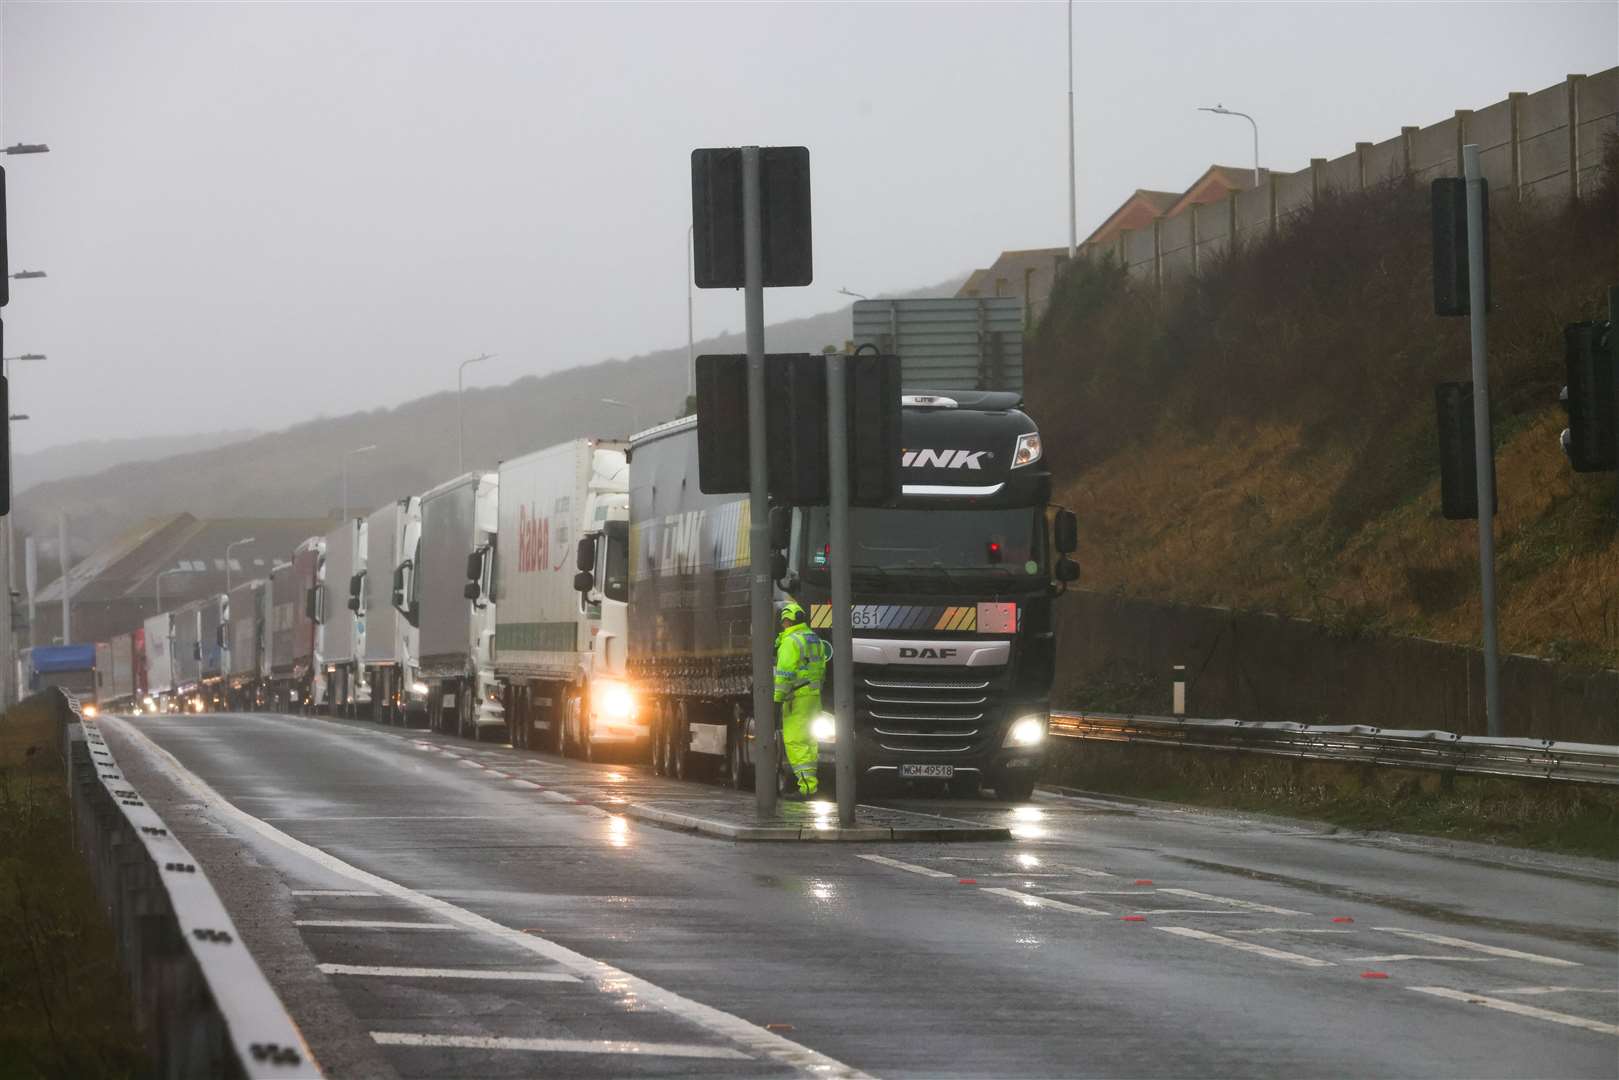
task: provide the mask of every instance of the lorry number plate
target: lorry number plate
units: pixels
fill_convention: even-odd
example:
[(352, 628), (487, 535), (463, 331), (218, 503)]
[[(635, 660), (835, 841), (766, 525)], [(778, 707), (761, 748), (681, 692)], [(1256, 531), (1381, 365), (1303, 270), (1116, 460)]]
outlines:
[(900, 766), (901, 778), (930, 778), (949, 779), (954, 777), (954, 766), (941, 764), (904, 764)]

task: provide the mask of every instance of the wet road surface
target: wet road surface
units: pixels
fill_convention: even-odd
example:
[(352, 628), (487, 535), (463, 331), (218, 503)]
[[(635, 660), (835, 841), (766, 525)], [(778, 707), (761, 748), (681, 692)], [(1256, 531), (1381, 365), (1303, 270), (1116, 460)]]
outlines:
[(200, 859), (330, 1075), (469, 1076), (577, 1075), (1278, 1076), (1613, 1077), (1619, 1059), (1619, 877), (1612, 864), (1365, 834), (1166, 806), (1044, 795), (1025, 805), (914, 800), (904, 806), (1010, 826), (1012, 843), (733, 843), (632, 822), (611, 812), (615, 800), (654, 796), (672, 784), (635, 767), (595, 765), (374, 725), (260, 714), (104, 722), (103, 729), (129, 776)]

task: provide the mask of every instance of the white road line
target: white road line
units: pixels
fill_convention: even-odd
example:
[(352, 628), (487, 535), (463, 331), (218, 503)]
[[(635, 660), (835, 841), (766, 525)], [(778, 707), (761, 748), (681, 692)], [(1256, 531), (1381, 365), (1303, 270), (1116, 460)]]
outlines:
[(506, 820), (506, 816), (496, 815), (390, 815), (356, 816), (302, 815), (274, 815), (261, 819), (267, 821), (317, 821), (321, 822), (354, 821), (441, 821), (464, 820)]
[(294, 920), (294, 925), (304, 927), (362, 929), (390, 929), (448, 931), (465, 929), (462, 927), (446, 923), (428, 923), (405, 921), (373, 920)]
[(612, 1041), (421, 1034), (400, 1032), (372, 1032), (371, 1036), (378, 1044), (386, 1046), (454, 1048), (585, 1054), (597, 1054), (740, 1060), (750, 1060), (748, 1055), (726, 1047), (695, 1044), (655, 1043), (632, 1041)]
[(1499, 995), (1503, 994), (1533, 996), (1560, 993), (1584, 993), (1619, 994), (1619, 989), (1598, 987), (1542, 986), (1537, 987), (1499, 988), (1491, 990), (1492, 994)]
[(1500, 958), (1485, 956), (1459, 956), (1408, 954), (1389, 954), (1345, 958), (1346, 962), (1368, 963), (1373, 962), (1430, 961), (1463, 962), (1494, 962)]
[(1154, 915), (1208, 915), (1232, 917), (1237, 916), (1248, 916), (1256, 913), (1225, 909), (1173, 909), (1135, 908), (1134, 913)]
[(1406, 988), (1421, 993), (1471, 1004), (1476, 1004), (1502, 1011), (1611, 1035), (1619, 1035), (1619, 1025), (1545, 1009), (1521, 1003), (1443, 987), (1413, 987)]
[(362, 890), (328, 890), (312, 889), (310, 890), (289, 890), (290, 895), (302, 897), (372, 897), (378, 895), (374, 892)]
[(1084, 907), (1049, 898), (1043, 895), (1037, 895), (1010, 889), (997, 888), (985, 888), (980, 891), (1010, 898), (1022, 902), (1025, 906), (1047, 908), (1075, 913), (1091, 915), (1106, 915), (1110, 913), (1097, 909)]
[(320, 963), (318, 968), (326, 974), (407, 978), (445, 978), (479, 980), (556, 982), (579, 983), (580, 979), (573, 975), (561, 972), (541, 972), (492, 969), (469, 969), (356, 965), (332, 963)]
[(1219, 896), (1181, 888), (1158, 888), (1157, 892), (1221, 904), (1248, 911), (1285, 915), (1306, 915), (1306, 912), (1237, 899)]
[(898, 869), (923, 876), (938, 878), (951, 878), (957, 875), (877, 855), (861, 854), (856, 856), (867, 861)]
[(1137, 888), (1125, 890), (1087, 890), (1083, 889), (1067, 890), (1050, 890), (1043, 894), (1051, 896), (1123, 895), (1140, 896), (1153, 890)]
[(1286, 962), (1308, 967), (1336, 966), (1331, 962), (1300, 954), (1272, 948), (1247, 941), (1240, 940), (1186, 927), (1156, 927), (1159, 931), (1179, 936), (1204, 941)]
[(514, 779), (509, 782), (514, 786), (532, 789), (537, 789), (541, 786), (524, 779)]
[(1225, 930), (1229, 934), (1254, 935), (1277, 934), (1338, 934), (1343, 935), (1356, 933), (1356, 931), (1345, 929), (1306, 928), (1298, 927), (1272, 927), (1270, 928), (1238, 929)]
[(1553, 966), (1568, 967), (1583, 966), (1579, 963), (1503, 947), (1493, 946), (1447, 936), (1391, 927), (1376, 927), (1377, 930), (1431, 943), (1470, 950), (1494, 956), (1516, 959)]
[(655, 1007), (735, 1043), (759, 1057), (797, 1072), (855, 1080), (868, 1080), (863, 1072), (732, 1014), (675, 993), (607, 963), (592, 958), (543, 937), (506, 926), (481, 915), (361, 869), (281, 831), (233, 805), (132, 724), (112, 718), (110, 724), (138, 750), (146, 754), (177, 783), (193, 792), (214, 813), (360, 885), (410, 902), (467, 929), (479, 931), (569, 969), (595, 985), (601, 992)]
[(552, 801), (566, 803), (575, 803), (579, 801), (576, 798), (559, 792), (546, 790), (542, 792), (542, 797)]
[(1105, 871), (1074, 865), (1063, 864), (1058, 868), (1085, 876), (1108, 878), (1114, 877), (1115, 875)]

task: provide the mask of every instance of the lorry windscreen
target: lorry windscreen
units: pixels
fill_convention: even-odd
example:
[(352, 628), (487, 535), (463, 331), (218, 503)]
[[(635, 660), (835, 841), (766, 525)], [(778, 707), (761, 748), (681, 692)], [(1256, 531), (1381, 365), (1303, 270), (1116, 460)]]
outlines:
[[(850, 526), (854, 550), (851, 565), (856, 568), (871, 567), (887, 572), (969, 570), (1034, 578), (1046, 573), (1043, 513), (1038, 508), (938, 509), (851, 508)], [(803, 567), (808, 572), (825, 571), (833, 554), (828, 539), (828, 512), (824, 507), (807, 511)]]

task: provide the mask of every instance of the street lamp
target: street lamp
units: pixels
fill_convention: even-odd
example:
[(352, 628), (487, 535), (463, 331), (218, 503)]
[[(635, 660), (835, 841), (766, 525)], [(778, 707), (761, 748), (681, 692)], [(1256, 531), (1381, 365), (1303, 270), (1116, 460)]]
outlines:
[(0, 153), (8, 155), (18, 155), (48, 153), (50, 148), (45, 144), (27, 144), (20, 143), (0, 149)]
[(342, 456), (342, 513), (341, 518), (345, 523), (348, 519), (348, 497), (349, 493), (348, 476), (348, 461), (351, 456), (370, 452), (378, 449), (374, 443), (362, 447), (346, 451)]
[(19, 272), (9, 275), (11, 279), (15, 280), (38, 279), (48, 277), (45, 271), (20, 271)]
[(13, 361), (25, 362), (38, 361), (44, 361), (48, 357), (44, 354), (24, 353), (26, 354), (11, 356), (3, 358), (4, 370), (5, 374), (9, 377), (9, 364)]
[(173, 568), (165, 570), (159, 571), (154, 580), (156, 592), (155, 596), (156, 600), (157, 613), (161, 614), (163, 611), (161, 599), (161, 580), (165, 575), (190, 572), (185, 568)]
[(483, 354), (462, 362), (458, 368), (458, 383), (457, 400), (458, 422), (458, 474), (465, 471), (464, 466), (464, 423), (461, 397), (464, 390), (463, 374), (465, 369), (468, 365), (494, 358), (494, 354)]
[(688, 330), (688, 398), (695, 396), (695, 357), (694, 338), (693, 293), (694, 225), (688, 225), (686, 274)]
[(1075, 140), (1073, 73), (1073, 0), (1067, 0), (1067, 69), (1068, 83), (1067, 102), (1068, 124), (1068, 174), (1069, 182), (1068, 199), (1070, 215), (1069, 261), (1073, 262), (1077, 253), (1077, 222)]
[(231, 572), (232, 568), (231, 553), (233, 548), (247, 544), (253, 543), (255, 538), (249, 536), (227, 544), (225, 552), (226, 593), (231, 590)]
[(847, 289), (845, 286), (838, 290), (839, 294), (844, 295), (861, 300), (869, 300), (870, 297)]
[(631, 434), (640, 430), (638, 408), (617, 398), (604, 397), (599, 399), (601, 403), (628, 410), (631, 415), (633, 427)]
[(1218, 103), (1215, 107), (1199, 107), (1198, 111), (1204, 111), (1219, 115), (1242, 117), (1248, 121), (1253, 129), (1253, 155), (1254, 159), (1253, 174), (1254, 187), (1258, 187), (1260, 183), (1259, 153), (1257, 123), (1250, 115), (1242, 112), (1226, 109), (1222, 104)]

